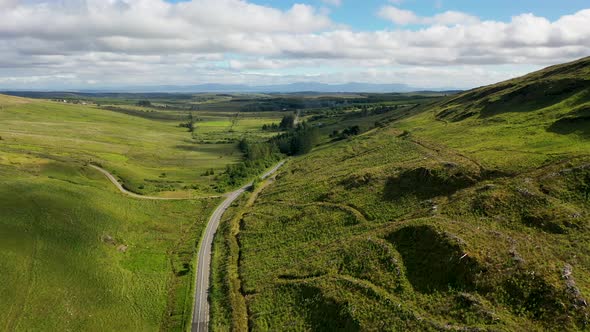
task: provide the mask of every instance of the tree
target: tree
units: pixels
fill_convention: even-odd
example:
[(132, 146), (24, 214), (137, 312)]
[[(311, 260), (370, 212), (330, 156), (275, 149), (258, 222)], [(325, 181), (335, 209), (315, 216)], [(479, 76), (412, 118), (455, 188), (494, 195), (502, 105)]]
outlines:
[(151, 107), (152, 105), (150, 101), (148, 100), (141, 100), (137, 102), (137, 106), (146, 107)]
[(342, 140), (347, 138), (353, 136), (359, 135), (361, 132), (361, 128), (357, 125), (346, 128), (342, 131), (334, 130), (330, 136), (332, 138), (334, 138), (338, 140)]
[(344, 130), (343, 133), (346, 136), (355, 136), (360, 134), (361, 132), (361, 130), (359, 126), (357, 125), (355, 125)]
[(195, 118), (192, 113), (189, 113), (188, 119), (187, 122), (179, 124), (180, 127), (188, 128), (189, 133), (190, 132), (194, 132), (196, 129), (195, 123), (198, 119)]
[(272, 139), (271, 138), (271, 143), (277, 147), (281, 153), (289, 155), (299, 155), (308, 153), (319, 140), (319, 133), (318, 129), (309, 126), (303, 123), (294, 130), (290, 132), (279, 135)]
[(288, 114), (290, 115), (285, 115), (282, 119), (279, 125), (279, 129), (284, 130), (289, 129), (293, 129), (295, 126), (295, 120), (296, 118), (294, 114)]

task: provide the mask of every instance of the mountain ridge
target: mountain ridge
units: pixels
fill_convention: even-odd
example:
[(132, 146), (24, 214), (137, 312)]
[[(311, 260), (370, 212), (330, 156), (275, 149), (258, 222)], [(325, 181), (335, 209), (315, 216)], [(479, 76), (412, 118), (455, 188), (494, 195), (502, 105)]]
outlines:
[(225, 84), (208, 83), (206, 84), (182, 85), (167, 85), (139, 86), (103, 87), (92, 89), (24, 89), (0, 89), (2, 91), (41, 91), (45, 92), (64, 91), (88, 93), (96, 92), (99, 93), (111, 92), (124, 93), (296, 93), (307, 92), (330, 93), (385, 93), (427, 91), (455, 91), (458, 89), (450, 88), (443, 88), (439, 89), (412, 87), (405, 84), (376, 84), (370, 83), (352, 82), (341, 84), (329, 84), (314, 82), (295, 82), (297, 83), (270, 85)]

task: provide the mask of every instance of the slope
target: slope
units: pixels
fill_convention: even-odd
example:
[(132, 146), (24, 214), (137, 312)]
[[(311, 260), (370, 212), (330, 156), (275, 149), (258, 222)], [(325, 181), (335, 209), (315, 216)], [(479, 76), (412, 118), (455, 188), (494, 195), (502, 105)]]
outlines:
[(585, 115), (589, 94), (589, 58), (555, 67), (503, 83), (470, 91), (429, 106), (417, 114), (351, 139), (322, 146), (307, 156), (293, 160), (236, 222), (235, 239), (239, 245), (238, 258), (230, 257), (227, 264), (237, 264), (239, 289), (248, 309), (248, 326), (253, 330), (529, 330), (587, 330), (589, 312), (585, 298), (590, 295), (590, 146)]
[[(0, 96), (0, 138), (0, 151), (20, 153), (32, 153), (42, 157), (64, 157), (79, 163), (93, 162), (101, 165), (119, 178), (127, 190), (142, 194), (149, 194), (169, 197), (208, 196), (215, 190), (211, 187), (213, 178), (201, 175), (210, 169), (220, 172), (228, 165), (240, 161), (241, 156), (235, 143), (227, 144), (197, 144), (185, 128), (180, 128), (177, 121), (152, 120), (104, 110), (88, 105), (67, 104), (41, 100), (32, 100), (6, 96)], [(203, 121), (203, 127), (212, 123)]]
[(190, 317), (191, 293), (193, 283), (192, 270), (196, 245), (205, 226), (206, 218), (218, 200), (172, 201), (154, 201), (131, 199), (124, 196), (96, 170), (70, 162), (59, 161), (23, 154), (0, 152), (0, 322), (0, 330), (13, 331), (48, 330), (134, 330), (151, 331), (181, 329)]

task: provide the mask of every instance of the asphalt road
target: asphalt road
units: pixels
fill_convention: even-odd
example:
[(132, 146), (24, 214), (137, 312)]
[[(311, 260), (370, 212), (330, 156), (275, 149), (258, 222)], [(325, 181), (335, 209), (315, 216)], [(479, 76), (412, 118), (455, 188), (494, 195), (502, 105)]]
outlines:
[[(209, 308), (208, 297), (211, 255), (212, 242), (222, 216), (232, 203), (251, 187), (253, 183), (249, 183), (243, 187), (227, 195), (225, 200), (219, 205), (210, 217), (204, 236), (199, 249), (198, 258), (198, 263), (196, 276), (195, 298), (193, 310), (192, 332), (203, 332), (208, 331), (209, 319)], [(267, 178), (276, 172), (285, 162), (282, 161), (262, 176), (262, 178)]]

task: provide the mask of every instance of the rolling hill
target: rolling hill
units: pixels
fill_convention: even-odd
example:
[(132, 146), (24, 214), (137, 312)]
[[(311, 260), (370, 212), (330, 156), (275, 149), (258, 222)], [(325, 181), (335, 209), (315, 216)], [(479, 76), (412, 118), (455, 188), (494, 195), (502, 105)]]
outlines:
[[(415, 91), (420, 89), (408, 86), (404, 84), (379, 84), (352, 82), (343, 84), (327, 84), (315, 82), (298, 82), (298, 83), (267, 85), (218, 84), (173, 85), (137, 86), (123, 86), (112, 88), (99, 88), (91, 90), (72, 90), (75, 91), (95, 93), (113, 92), (170, 93), (293, 93), (308, 92), (331, 93), (377, 93), (410, 92)], [(22, 92), (17, 91), (13, 91), (8, 93), (18, 95)]]
[[(167, 115), (174, 112), (135, 107), (131, 102), (124, 106), (133, 110), (132, 115), (100, 108), (96, 104), (86, 105), (0, 95), (0, 331), (162, 331), (181, 331), (190, 326), (197, 249), (209, 215), (221, 200), (212, 187), (217, 181), (214, 174), (242, 159), (233, 136), (264, 137), (270, 135), (261, 131), (262, 125), (280, 120), (266, 115), (236, 118), (235, 114), (199, 114), (198, 132), (179, 126), (180, 120), (145, 115)], [(132, 197), (123, 194), (101, 173), (89, 164), (99, 164), (113, 174), (123, 187), (135, 193)], [(175, 198), (180, 200), (143, 199), (142, 195)], [(215, 141), (202, 143), (201, 136)], [(185, 122), (187, 113), (179, 113)]]
[[(553, 67), (516, 79), (468, 91), (416, 109), (381, 128), (341, 141), (324, 144), (308, 155), (292, 160), (273, 183), (254, 195), (237, 216), (226, 220), (215, 248), (226, 261), (217, 265), (218, 283), (213, 290), (213, 330), (248, 328), (255, 330), (342, 330), (499, 331), (588, 330), (590, 312), (587, 301), (590, 291), (590, 57), (578, 61)], [(233, 304), (230, 311), (216, 309), (222, 301)]]

